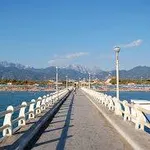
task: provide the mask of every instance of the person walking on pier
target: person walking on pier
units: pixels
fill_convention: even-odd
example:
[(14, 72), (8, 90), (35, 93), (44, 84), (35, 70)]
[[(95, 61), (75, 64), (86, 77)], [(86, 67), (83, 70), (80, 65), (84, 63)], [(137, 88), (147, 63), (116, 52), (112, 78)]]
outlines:
[(76, 83), (74, 86), (74, 94), (76, 94)]

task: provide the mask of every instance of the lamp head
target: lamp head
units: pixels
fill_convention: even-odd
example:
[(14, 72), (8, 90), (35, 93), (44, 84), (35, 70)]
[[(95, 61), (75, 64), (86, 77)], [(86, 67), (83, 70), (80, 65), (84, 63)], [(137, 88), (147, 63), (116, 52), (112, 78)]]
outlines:
[(114, 47), (114, 51), (118, 53), (120, 52), (120, 47), (116, 47), (118, 46)]

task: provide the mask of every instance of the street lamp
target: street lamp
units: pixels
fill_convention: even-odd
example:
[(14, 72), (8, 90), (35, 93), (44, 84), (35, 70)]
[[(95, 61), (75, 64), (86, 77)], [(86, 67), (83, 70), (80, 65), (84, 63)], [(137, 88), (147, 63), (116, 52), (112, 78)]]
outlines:
[(58, 67), (56, 65), (56, 91), (58, 94)]
[(66, 89), (68, 86), (68, 76), (66, 76)]
[(89, 72), (89, 90), (91, 87), (91, 74)]
[(117, 100), (119, 100), (119, 57), (120, 47), (115, 47), (114, 50), (116, 54), (116, 83), (117, 81), (116, 94)]

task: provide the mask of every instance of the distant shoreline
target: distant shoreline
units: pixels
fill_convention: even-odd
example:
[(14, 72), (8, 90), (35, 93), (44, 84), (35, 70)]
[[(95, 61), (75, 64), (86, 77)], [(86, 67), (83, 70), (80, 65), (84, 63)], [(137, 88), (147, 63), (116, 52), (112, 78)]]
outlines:
[(18, 87), (16, 86), (7, 86), (3, 87), (0, 87), (0, 92), (6, 92), (4, 91), (9, 92), (15, 92), (19, 91), (17, 92), (22, 91), (37, 92), (44, 91), (55, 91), (55, 89), (53, 88), (45, 87), (41, 87), (27, 86)]
[(41, 92), (42, 91), (49, 92), (56, 91), (54, 90), (0, 90), (0, 92)]
[[(120, 89), (120, 92), (150, 92), (150, 88), (149, 90), (145, 89)], [(95, 91), (102, 92), (110, 92), (108, 91), (112, 92), (116, 92), (117, 91), (113, 89), (111, 90), (112, 89), (107, 90), (103, 90), (99, 89), (101, 90), (97, 90)]]
[[(32, 92), (37, 92), (44, 91), (48, 91), (52, 92), (50, 91), (55, 91), (55, 90), (54, 88), (42, 87), (31, 87), (33, 86), (29, 87), (25, 86), (21, 87), (17, 87), (15, 86), (13, 87), (7, 86), (5, 87), (0, 87), (0, 92), (19, 92), (24, 91), (29, 92), (27, 91)], [(129, 92), (150, 92), (150, 88), (141, 88), (137, 89), (133, 88), (127, 88), (125, 89), (120, 89), (120, 91)], [(112, 89), (110, 88), (106, 89), (108, 88), (105, 89), (95, 89), (96, 91), (101, 92), (110, 92), (108, 91), (113, 92), (114, 92), (117, 90), (113, 88)]]

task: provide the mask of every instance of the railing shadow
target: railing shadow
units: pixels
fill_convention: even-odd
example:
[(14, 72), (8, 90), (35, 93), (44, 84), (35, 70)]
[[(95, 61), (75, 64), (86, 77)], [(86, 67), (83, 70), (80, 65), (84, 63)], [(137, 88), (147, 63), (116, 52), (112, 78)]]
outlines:
[[(52, 143), (58, 141), (62, 140), (60, 139), (62, 138), (57, 138), (55, 139), (50, 140), (46, 141), (45, 141), (41, 143), (36, 144), (34, 147), (37, 147), (41, 145)], [(71, 135), (69, 136), (67, 136), (66, 139), (71, 138), (73, 136)], [(58, 149), (61, 150), (63, 149)]]
[[(57, 128), (44, 131), (44, 133), (52, 132), (53, 131), (61, 130), (65, 127), (59, 127), (61, 128)], [(70, 125), (69, 128), (73, 127), (75, 125)]]
[[(70, 117), (72, 116), (72, 112), (74, 97), (74, 96), (73, 94), (70, 102), (70, 103), (67, 103), (68, 104), (69, 104), (69, 106), (66, 116), (66, 118), (67, 119), (63, 120), (56, 121), (49, 123), (52, 124), (61, 122), (65, 122), (64, 126), (59, 128), (47, 130), (48, 131), (44, 131), (44, 133), (48, 133), (49, 132), (58, 130), (62, 130), (60, 137), (61, 138), (58, 138), (46, 141), (40, 143), (36, 143), (33, 147), (36, 147), (46, 144), (58, 141), (58, 143), (56, 149), (57, 150), (64, 150), (64, 149), (66, 142), (67, 139), (72, 137), (72, 135), (68, 135), (68, 131), (70, 127), (73, 127), (73, 125), (70, 125), (71, 120), (74, 120)], [(58, 118), (58, 116), (60, 116), (60, 112), (62, 117), (63, 117), (66, 115), (64, 115), (63, 106), (65, 106), (65, 110), (67, 105), (66, 104), (66, 102), (60, 109), (62, 109), (61, 111), (57, 113), (59, 115), (57, 116), (53, 117), (56, 118), (54, 117)]]
[(62, 132), (61, 135), (59, 142), (57, 145), (56, 150), (64, 150), (65, 144), (68, 136), (67, 135), (69, 128), (71, 119), (72, 105), (73, 107), (74, 94), (73, 94), (69, 107), (66, 119), (64, 127)]

